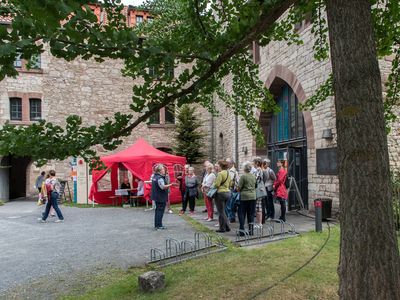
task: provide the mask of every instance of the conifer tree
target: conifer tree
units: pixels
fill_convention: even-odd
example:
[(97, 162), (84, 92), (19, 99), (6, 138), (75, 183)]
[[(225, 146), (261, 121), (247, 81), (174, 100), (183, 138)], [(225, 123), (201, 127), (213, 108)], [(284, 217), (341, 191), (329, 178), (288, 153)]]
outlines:
[(178, 111), (176, 128), (175, 145), (174, 150), (177, 155), (184, 156), (187, 158), (187, 162), (191, 164), (195, 163), (204, 156), (203, 149), (203, 142), (205, 135), (201, 129), (202, 123), (197, 116), (195, 107), (187, 105), (183, 105)]

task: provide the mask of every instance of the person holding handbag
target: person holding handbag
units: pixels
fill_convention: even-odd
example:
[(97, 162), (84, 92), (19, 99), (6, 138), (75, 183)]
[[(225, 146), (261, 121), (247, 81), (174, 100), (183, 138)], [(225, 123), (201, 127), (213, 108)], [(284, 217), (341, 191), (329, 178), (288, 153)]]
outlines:
[(219, 216), (219, 229), (215, 231), (221, 233), (230, 231), (230, 229), (227, 217), (225, 213), (225, 207), (227, 202), (230, 198), (231, 193), (230, 190), (231, 183), (231, 179), (227, 170), (228, 168), (228, 163), (224, 160), (220, 160), (218, 163), (221, 169), (216, 178), (213, 187), (217, 188), (216, 199), (216, 205)]
[(207, 195), (216, 178), (215, 174), (213, 173), (214, 167), (211, 163), (209, 163), (206, 168), (206, 173), (203, 179), (203, 182), (201, 188), (203, 195), (206, 207), (207, 212), (207, 216), (206, 221), (208, 222), (213, 221), (213, 216), (214, 210), (213, 203), (213, 199)]
[(262, 217), (263, 203), (262, 205), (263, 200), (267, 195), (267, 194), (264, 182), (264, 174), (262, 168), (262, 159), (258, 157), (256, 157), (253, 161), (254, 166), (255, 170), (254, 169), (254, 174), (256, 177), (256, 225), (258, 226), (262, 225)]

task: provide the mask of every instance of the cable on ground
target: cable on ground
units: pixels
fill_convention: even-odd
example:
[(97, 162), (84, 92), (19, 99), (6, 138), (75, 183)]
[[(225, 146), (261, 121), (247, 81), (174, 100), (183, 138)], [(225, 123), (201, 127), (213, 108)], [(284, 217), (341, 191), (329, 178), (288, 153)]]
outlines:
[(261, 290), (249, 298), (250, 299), (254, 299), (270, 290), (294, 275), (305, 267), (318, 256), (325, 247), (329, 240), (331, 234), (329, 222), (327, 222), (328, 230), (328, 235), (324, 243), (323, 244), (316, 253), (301, 266), (283, 278), (277, 281), (263, 290)]

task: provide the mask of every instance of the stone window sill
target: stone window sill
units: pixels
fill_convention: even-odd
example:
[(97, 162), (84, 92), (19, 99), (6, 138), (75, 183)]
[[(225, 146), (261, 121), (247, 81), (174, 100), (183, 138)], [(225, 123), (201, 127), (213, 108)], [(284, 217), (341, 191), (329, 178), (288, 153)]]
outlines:
[(43, 74), (43, 69), (28, 69), (30, 70), (23, 68), (15, 68), (17, 69), (19, 73), (24, 73), (39, 74)]
[(148, 128), (175, 128), (176, 125), (174, 124), (148, 124), (148, 126), (147, 124)]
[(32, 121), (20, 120), (22, 121), (16, 120), (10, 120), (9, 123), (11, 125), (24, 125), (26, 126), (31, 125), (35, 123), (39, 122), (39, 120), (37, 121)]

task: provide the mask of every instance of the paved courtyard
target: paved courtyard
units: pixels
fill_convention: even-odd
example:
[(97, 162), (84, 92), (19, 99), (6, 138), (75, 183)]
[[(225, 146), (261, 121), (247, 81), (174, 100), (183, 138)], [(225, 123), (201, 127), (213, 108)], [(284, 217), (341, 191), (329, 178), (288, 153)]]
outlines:
[(0, 298), (4, 298), (7, 291), (18, 285), (27, 283), (43, 277), (73, 274), (80, 272), (90, 272), (97, 269), (104, 269), (113, 267), (126, 268), (143, 264), (148, 260), (151, 247), (163, 248), (166, 238), (171, 237), (180, 240), (186, 239), (193, 240), (194, 229), (180, 217), (175, 214), (165, 214), (164, 220), (167, 230), (157, 231), (153, 229), (154, 212), (146, 212), (140, 208), (87, 208), (61, 207), (65, 219), (65, 223), (54, 223), (55, 217), (47, 223), (39, 223), (37, 219), (45, 207), (38, 207), (34, 201), (16, 201), (7, 203), (0, 208)]

